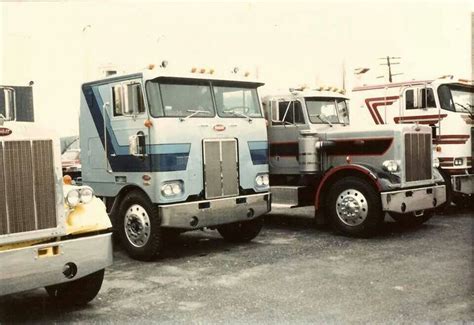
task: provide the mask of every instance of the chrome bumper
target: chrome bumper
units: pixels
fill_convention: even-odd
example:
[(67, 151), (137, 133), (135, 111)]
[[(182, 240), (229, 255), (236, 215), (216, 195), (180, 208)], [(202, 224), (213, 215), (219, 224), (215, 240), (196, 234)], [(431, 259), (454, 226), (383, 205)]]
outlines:
[(446, 190), (445, 185), (436, 185), (438, 186), (433, 186), (414, 189), (400, 190), (399, 191), (385, 192), (381, 192), (382, 206), (383, 210), (388, 212), (405, 213), (423, 210), (432, 209), (440, 205), (446, 201)]
[(462, 175), (452, 175), (451, 178), (453, 191), (468, 195), (472, 195), (474, 192), (474, 174), (466, 174)]
[[(20, 248), (13, 249), (0, 252), (0, 295), (4, 295), (61, 283), (75, 280), (102, 269), (112, 264), (112, 246), (111, 233), (97, 235), (45, 244), (41, 244)], [(71, 279), (67, 279), (63, 273), (63, 268), (66, 263), (74, 263), (77, 267), (77, 274)]]
[(161, 217), (161, 223), (162, 227), (178, 228), (185, 229), (195, 229), (214, 226), (253, 219), (270, 211), (271, 204), (270, 193), (257, 194), (219, 199), (193, 202), (181, 203), (162, 206), (159, 207), (159, 213)]

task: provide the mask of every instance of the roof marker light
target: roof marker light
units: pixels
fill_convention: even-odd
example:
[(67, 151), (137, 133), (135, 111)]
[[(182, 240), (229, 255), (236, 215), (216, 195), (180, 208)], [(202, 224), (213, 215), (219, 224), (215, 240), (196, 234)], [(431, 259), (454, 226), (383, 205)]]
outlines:
[(191, 70), (191, 73), (195, 73), (197, 70), (196, 66), (195, 68), (194, 66)]

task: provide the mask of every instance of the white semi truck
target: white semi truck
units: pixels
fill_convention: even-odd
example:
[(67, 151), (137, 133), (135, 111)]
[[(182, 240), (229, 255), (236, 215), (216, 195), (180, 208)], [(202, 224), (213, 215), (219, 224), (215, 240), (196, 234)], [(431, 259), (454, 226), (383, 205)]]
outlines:
[(65, 184), (62, 177), (59, 143), (59, 139), (49, 132), (35, 127), (33, 121), (32, 88), (28, 87), (0, 86), (0, 295), (6, 295), (36, 288), (45, 287), (49, 295), (59, 303), (68, 304), (85, 304), (94, 298), (100, 290), (104, 275), (104, 269), (112, 263), (111, 224), (102, 202), (94, 196), (92, 189), (86, 186), (73, 186), (67, 179)]
[(213, 70), (199, 69), (175, 73), (164, 67), (151, 68), (132, 74), (114, 75), (104, 79), (86, 83), (82, 86), (80, 122), (80, 137), (83, 183), (92, 187), (105, 202), (117, 235), (129, 255), (139, 260), (150, 260), (160, 254), (168, 234), (205, 228), (216, 228), (223, 237), (230, 241), (250, 241), (259, 234), (263, 221), (261, 217), (271, 209), (269, 188), (266, 128), (257, 91), (262, 84), (234, 74), (224, 77), (215, 75)]
[(473, 167), (474, 145), (474, 85), (472, 81), (460, 79), (456, 80), (451, 76), (446, 76), (433, 80), (416, 80), (378, 85), (367, 85), (354, 88), (351, 95), (351, 121), (354, 125), (368, 128), (376, 125), (395, 124), (414, 124), (430, 126), (432, 130), (434, 157), (439, 160), (439, 168), (446, 181), (448, 202), (452, 201), (463, 204), (474, 200), (474, 172)]
[(270, 180), (273, 203), (277, 206), (290, 207), (314, 205), (318, 223), (330, 223), (336, 231), (352, 236), (368, 237), (376, 234), (386, 212), (405, 226), (419, 226), (431, 217), (435, 208), (445, 202), (445, 187), (443, 179), (433, 166), (431, 146), (431, 129), (425, 126), (403, 125), (356, 127), (349, 125), (348, 99), (343, 93), (320, 88), (315, 90), (301, 89), (265, 96), (263, 102), (265, 115), (268, 122)]

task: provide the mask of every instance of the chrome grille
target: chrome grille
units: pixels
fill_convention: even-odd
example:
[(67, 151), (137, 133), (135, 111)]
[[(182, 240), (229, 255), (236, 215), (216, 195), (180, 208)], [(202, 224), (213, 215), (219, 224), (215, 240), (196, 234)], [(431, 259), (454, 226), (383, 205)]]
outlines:
[(0, 144), (0, 160), (1, 164), (0, 173), (0, 235), (7, 234), (25, 232), (56, 227), (56, 203), (53, 152), (52, 140), (39, 140), (37, 141), (7, 141)]
[(432, 171), (431, 152), (432, 148), (431, 139), (431, 135), (426, 133), (407, 133), (405, 136), (405, 181), (409, 182), (430, 179), (432, 178)]
[(237, 141), (234, 139), (216, 140), (204, 140), (203, 145), (204, 169), (204, 177), (205, 195), (207, 199), (230, 196), (234, 196), (239, 194), (239, 185)]

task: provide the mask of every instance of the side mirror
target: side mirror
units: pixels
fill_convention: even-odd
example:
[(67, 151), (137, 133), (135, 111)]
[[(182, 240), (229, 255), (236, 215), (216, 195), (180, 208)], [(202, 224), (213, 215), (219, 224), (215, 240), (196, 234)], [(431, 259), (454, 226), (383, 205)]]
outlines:
[(142, 133), (144, 132), (140, 132), (135, 135), (130, 136), (129, 139), (129, 151), (130, 155), (138, 157), (141, 157), (145, 156), (145, 135)]
[(125, 85), (124, 93), (126, 94), (125, 96), (124, 107), (123, 111), (124, 115), (135, 115), (140, 112), (140, 104), (142, 100), (141, 95), (141, 91), (140, 84), (138, 83), (131, 83), (133, 84), (129, 84)]
[(3, 115), (5, 121), (10, 121), (15, 120), (16, 116), (16, 100), (15, 91), (13, 88), (5, 87), (3, 88), (2, 88), (4, 100), (4, 111), (0, 110), (0, 114)]

